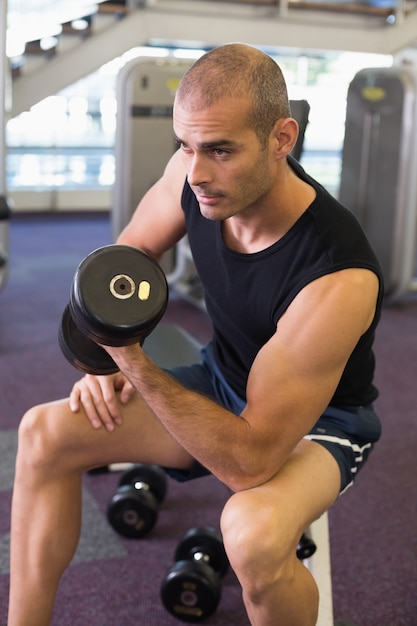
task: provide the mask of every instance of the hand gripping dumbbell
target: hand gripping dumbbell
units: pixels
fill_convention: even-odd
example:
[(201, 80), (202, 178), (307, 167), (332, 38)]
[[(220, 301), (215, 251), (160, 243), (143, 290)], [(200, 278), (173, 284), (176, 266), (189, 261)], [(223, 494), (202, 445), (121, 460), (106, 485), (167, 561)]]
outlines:
[(102, 247), (92, 252), (81, 262), (76, 271), (71, 288), (69, 302), (63, 314), (58, 336), (61, 350), (69, 362), (84, 373), (103, 375), (117, 372), (118, 368), (113, 360), (99, 344), (113, 346), (122, 346), (144, 341), (160, 320), (165, 312), (168, 300), (168, 288), (166, 278), (158, 263), (144, 252), (130, 246), (114, 244)]
[(159, 466), (150, 464), (137, 464), (122, 476), (117, 490), (108, 505), (107, 516), (109, 522), (115, 531), (128, 538), (139, 539), (151, 531), (157, 521), (159, 506), (166, 496), (167, 482), (165, 471)]
[(186, 622), (199, 623), (211, 615), (216, 609), (219, 603), (221, 595), (221, 578), (227, 572), (229, 564), (220, 533), (212, 528), (192, 528), (183, 537), (179, 543), (175, 553), (175, 563), (167, 573), (162, 583), (160, 591), (162, 602), (168, 612), (180, 620)]

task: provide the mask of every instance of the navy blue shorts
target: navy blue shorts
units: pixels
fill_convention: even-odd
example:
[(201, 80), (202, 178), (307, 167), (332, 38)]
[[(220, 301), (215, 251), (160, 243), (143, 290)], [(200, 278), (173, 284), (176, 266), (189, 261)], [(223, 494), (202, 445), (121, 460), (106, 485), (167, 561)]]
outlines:
[[(338, 463), (341, 474), (341, 493), (351, 486), (357, 474), (366, 461), (375, 443), (379, 438), (381, 433), (381, 425), (372, 405), (361, 407), (345, 407), (341, 409), (333, 407), (328, 407), (311, 431), (305, 438), (314, 441), (323, 446), (329, 451)], [(246, 404), (244, 400), (238, 396), (225, 380), (215, 361), (213, 346), (209, 343), (201, 352), (201, 362), (190, 366), (184, 366), (170, 369), (169, 373), (187, 388), (193, 390), (214, 400), (235, 414), (240, 415)], [(191, 470), (182, 470), (166, 469), (167, 473), (177, 480), (182, 482), (206, 475), (210, 473), (203, 465), (196, 461)]]

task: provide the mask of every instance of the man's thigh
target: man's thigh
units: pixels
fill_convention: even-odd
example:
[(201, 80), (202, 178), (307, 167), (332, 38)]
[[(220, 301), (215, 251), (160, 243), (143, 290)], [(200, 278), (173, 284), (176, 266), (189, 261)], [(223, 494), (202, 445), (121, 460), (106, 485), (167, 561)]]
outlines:
[(48, 453), (55, 456), (59, 465), (68, 465), (69, 469), (80, 470), (122, 462), (135, 463), (152, 463), (169, 467), (188, 468), (193, 462), (192, 458), (165, 429), (136, 393), (127, 404), (121, 404), (122, 425), (117, 425), (111, 433), (103, 427), (94, 430), (82, 407), (76, 414), (70, 410), (68, 399), (47, 403), (33, 408), (29, 413), (28, 429), (45, 435), (43, 439), (49, 447)]
[(261, 529), (269, 530), (269, 536), (281, 547), (285, 544), (289, 552), (294, 553), (301, 535), (313, 521), (317, 519), (330, 508), (337, 498), (340, 490), (340, 469), (335, 459), (326, 449), (315, 442), (302, 440), (278, 473), (267, 482), (254, 488), (234, 494), (225, 508), (238, 504), (236, 519), (246, 517), (246, 523), (250, 520)]

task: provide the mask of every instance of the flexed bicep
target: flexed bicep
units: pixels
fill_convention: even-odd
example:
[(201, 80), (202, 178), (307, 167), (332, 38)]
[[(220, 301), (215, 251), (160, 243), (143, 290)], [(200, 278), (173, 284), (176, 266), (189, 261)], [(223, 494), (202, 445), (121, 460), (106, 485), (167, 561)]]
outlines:
[(247, 421), (253, 440), (257, 441), (260, 453), (258, 459), (265, 473), (278, 471), (298, 442), (314, 425), (331, 401), (347, 363), (359, 340), (369, 327), (374, 317), (378, 290), (378, 282), (375, 275), (368, 271), (355, 269), (339, 272), (320, 278), (303, 289), (279, 320), (276, 332), (257, 354), (248, 377), (247, 390), (247, 405), (241, 416)]

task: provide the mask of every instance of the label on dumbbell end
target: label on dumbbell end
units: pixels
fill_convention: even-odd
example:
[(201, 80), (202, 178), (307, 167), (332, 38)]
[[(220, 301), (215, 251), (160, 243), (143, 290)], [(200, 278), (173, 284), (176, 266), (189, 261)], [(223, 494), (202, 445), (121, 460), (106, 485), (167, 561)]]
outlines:
[(142, 280), (139, 285), (138, 292), (138, 296), (141, 301), (145, 301), (149, 299), (151, 290), (151, 286), (149, 282), (145, 280)]
[(175, 613), (179, 614), (188, 615), (192, 615), (196, 617), (202, 617), (203, 613), (202, 610), (197, 607), (188, 607), (180, 605), (174, 605), (173, 609)]

